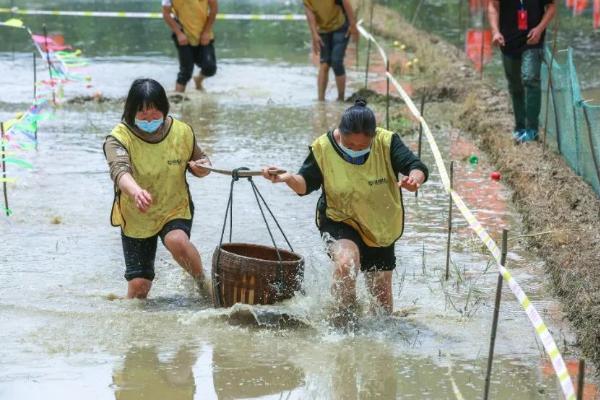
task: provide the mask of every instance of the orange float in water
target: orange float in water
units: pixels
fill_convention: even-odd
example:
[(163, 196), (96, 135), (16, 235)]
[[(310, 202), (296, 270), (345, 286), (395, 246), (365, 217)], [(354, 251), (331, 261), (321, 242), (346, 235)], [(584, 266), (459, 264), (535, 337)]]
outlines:
[(600, 29), (600, 0), (594, 0), (593, 17), (594, 30), (595, 29)]
[(482, 63), (484, 65), (490, 61), (492, 57), (492, 34), (491, 30), (470, 29), (467, 31), (466, 42), (466, 48), (465, 50), (468, 57), (474, 64), (477, 71), (480, 71), (482, 67)]

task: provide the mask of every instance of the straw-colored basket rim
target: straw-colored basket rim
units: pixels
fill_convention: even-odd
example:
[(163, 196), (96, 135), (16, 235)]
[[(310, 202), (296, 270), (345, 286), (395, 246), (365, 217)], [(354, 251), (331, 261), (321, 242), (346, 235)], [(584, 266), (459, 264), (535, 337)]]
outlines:
[[(276, 248), (269, 246), (249, 243), (237, 242), (231, 242), (229, 243), (224, 243), (219, 247), (215, 250), (243, 259), (255, 261), (260, 261), (261, 263), (265, 263), (279, 265), (280, 261), (276, 259), (277, 260), (268, 260), (260, 258), (252, 257), (227, 250), (227, 247), (232, 246), (251, 247), (263, 249), (269, 251), (276, 252)], [(281, 263), (286, 264), (296, 264), (304, 262), (304, 257), (294, 252), (287, 250), (281, 249), (277, 249), (280, 253), (288, 255), (297, 258), (293, 260), (287, 260), (283, 259)]]

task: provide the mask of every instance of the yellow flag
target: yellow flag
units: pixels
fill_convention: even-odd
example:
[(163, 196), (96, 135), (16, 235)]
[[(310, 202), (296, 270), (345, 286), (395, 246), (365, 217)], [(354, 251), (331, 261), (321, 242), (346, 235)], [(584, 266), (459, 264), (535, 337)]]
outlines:
[(13, 18), (4, 22), (3, 25), (12, 26), (12, 27), (21, 28), (24, 26), (23, 21), (19, 19)]
[(20, 121), (24, 115), (24, 113), (20, 112), (15, 115), (15, 118), (5, 121), (2, 122), (4, 131), (6, 132), (16, 123), (20, 122)]

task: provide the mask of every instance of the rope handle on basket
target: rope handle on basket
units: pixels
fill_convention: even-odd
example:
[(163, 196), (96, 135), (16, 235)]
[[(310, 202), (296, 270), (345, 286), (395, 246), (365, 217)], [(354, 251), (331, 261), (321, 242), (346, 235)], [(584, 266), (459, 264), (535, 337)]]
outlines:
[[(223, 301), (220, 288), (221, 284), (220, 279), (220, 264), (219, 264), (224, 236), (228, 218), (229, 218), (229, 242), (232, 242), (233, 220), (233, 192), (234, 184), (241, 178), (246, 178), (250, 184), (262, 217), (277, 255), (279, 266), (277, 273), (276, 291), (280, 295), (283, 284), (283, 261), (279, 250), (263, 209), (262, 205), (264, 205), (283, 237), (286, 243), (292, 252), (294, 251), (292, 246), (278, 221), (252, 179), (252, 176), (249, 172), (243, 173), (250, 170), (245, 167), (239, 167), (231, 171), (232, 180), (230, 186), (230, 191), (225, 215), (217, 254), (216, 265), (212, 272), (212, 277), (213, 291), (216, 305), (220, 307), (223, 305)], [(287, 172), (282, 170), (269, 170), (269, 174), (278, 174)]]

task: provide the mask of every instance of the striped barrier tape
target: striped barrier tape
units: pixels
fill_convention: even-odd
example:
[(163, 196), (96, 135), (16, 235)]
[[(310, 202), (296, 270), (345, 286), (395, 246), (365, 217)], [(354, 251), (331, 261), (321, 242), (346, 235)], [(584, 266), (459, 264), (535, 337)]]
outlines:
[[(576, 399), (574, 388), (564, 361), (556, 344), (546, 325), (530, 300), (508, 270), (501, 263), (501, 250), (485, 229), (465, 204), (459, 194), (451, 188), (451, 183), (440, 151), (427, 123), (410, 97), (389, 71), (384, 74), (390, 80), (413, 115), (421, 125), (434, 157), (444, 188), (451, 196), (456, 206), (472, 229), (486, 246), (496, 261), (499, 271), (524, 310), (534, 328), (537, 335), (541, 340), (546, 352), (550, 358), (555, 372), (559, 380), (565, 399), (572, 400)], [(362, 21), (359, 21), (358, 26), (360, 31), (366, 39), (371, 40), (381, 52), (384, 52), (372, 35), (364, 30), (361, 25)]]
[(368, 40), (374, 43), (384, 62), (384, 66), (388, 64), (388, 59), (387, 55), (384, 50), (370, 33), (363, 28), (361, 24), (362, 20), (357, 24), (357, 28), (362, 35)]
[[(0, 13), (8, 13), (22, 15), (40, 15), (63, 16), (98, 17), (125, 18), (143, 18), (158, 19), (162, 18), (162, 12), (151, 12), (101, 11), (69, 11), (47, 10), (22, 9), (15, 7), (11, 8), (0, 8)], [(217, 19), (222, 20), (258, 20), (281, 21), (293, 21), (306, 20), (305, 15), (301, 14), (217, 14)]]

